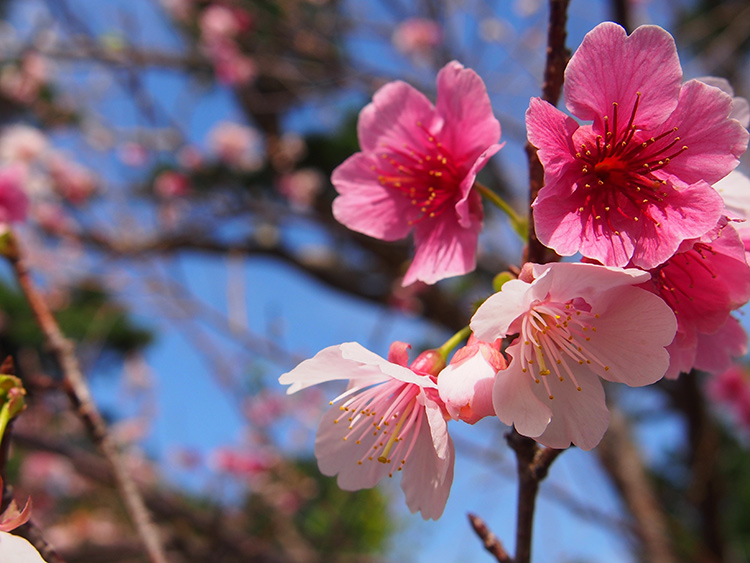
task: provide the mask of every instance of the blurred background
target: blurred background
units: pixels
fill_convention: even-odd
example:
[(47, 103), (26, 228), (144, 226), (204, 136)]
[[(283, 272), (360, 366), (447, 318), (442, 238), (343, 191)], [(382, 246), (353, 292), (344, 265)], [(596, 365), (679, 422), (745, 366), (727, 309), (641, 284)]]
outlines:
[[(355, 119), (377, 88), (393, 79), (405, 80), (433, 98), (437, 70), (453, 58), (478, 72), (486, 82), (506, 143), (480, 177), (522, 213), (529, 202), (524, 117), (530, 96), (540, 96), (549, 7), (541, 0), (1, 0), (0, 9), (0, 166), (22, 163), (29, 170), (30, 219), (17, 231), (34, 273), (66, 334), (74, 340), (88, 380), (153, 514), (172, 562), (491, 561), (465, 517), (476, 512), (511, 549), (515, 530), (516, 462), (503, 437), (507, 428), (492, 418), (473, 426), (451, 423), (457, 449), (456, 479), (444, 516), (437, 523), (409, 514), (395, 479), (374, 490), (347, 493), (319, 473), (311, 450), (318, 419), (341, 389), (332, 385), (286, 397), (277, 377), (324, 347), (355, 340), (384, 356), (392, 340), (410, 341), (414, 352), (439, 345), (468, 322), (475, 302), (490, 294), (493, 275), (521, 261), (522, 246), (502, 215), (487, 205), (476, 273), (432, 285), (400, 286), (411, 255), (410, 242), (384, 243), (348, 231), (331, 217), (331, 170), (358, 149)], [(750, 379), (741, 364), (730, 375), (710, 378), (697, 372), (646, 389), (608, 388), (614, 422), (602, 445), (593, 452), (565, 451), (543, 485), (537, 510), (534, 547), (535, 561), (590, 562), (662, 561), (663, 549), (679, 561), (750, 561)], [(7, 477), (18, 499), (33, 498), (33, 520), (66, 562), (145, 562), (141, 546), (113, 488), (111, 474), (62, 394), (59, 375), (8, 269), (0, 267), (0, 353), (13, 355), (29, 395), (29, 407), (15, 423)], [(586, 33), (601, 21), (616, 20), (631, 30), (641, 24), (659, 24), (675, 35), (686, 78), (709, 75), (728, 78), (739, 96), (750, 96), (750, 3), (743, 0), (571, 0), (567, 44), (573, 51)]]

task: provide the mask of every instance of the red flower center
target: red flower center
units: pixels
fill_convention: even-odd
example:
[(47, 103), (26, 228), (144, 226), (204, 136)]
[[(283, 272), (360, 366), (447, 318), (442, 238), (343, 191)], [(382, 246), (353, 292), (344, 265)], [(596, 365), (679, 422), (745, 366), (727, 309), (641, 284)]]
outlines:
[(628, 123), (624, 128), (618, 125), (618, 102), (613, 103), (612, 116), (604, 115), (604, 135), (595, 136), (595, 146), (581, 145), (575, 157), (583, 161), (582, 170), (583, 176), (578, 185), (585, 190), (583, 204), (579, 209), (580, 213), (588, 212), (597, 220), (605, 220), (610, 228), (617, 234), (617, 230), (611, 223), (611, 213), (636, 222), (643, 216), (659, 227), (659, 223), (650, 212), (651, 206), (658, 206), (667, 195), (663, 188), (666, 182), (653, 173), (669, 165), (670, 161), (687, 150), (687, 146), (679, 145), (680, 137), (675, 135), (677, 126), (656, 136), (647, 137), (635, 122), (641, 95), (638, 91)]
[(411, 204), (419, 210), (417, 218), (409, 220), (409, 224), (415, 224), (423, 220), (434, 218), (454, 206), (460, 182), (459, 172), (450, 156), (444, 149), (440, 141), (425, 128), (421, 122), (417, 122), (417, 126), (424, 136), (423, 141), (417, 148), (404, 143), (402, 147), (394, 147), (384, 143), (381, 155), (384, 165), (380, 168), (373, 166), (373, 170), (377, 172), (380, 184), (391, 188), (409, 199)]

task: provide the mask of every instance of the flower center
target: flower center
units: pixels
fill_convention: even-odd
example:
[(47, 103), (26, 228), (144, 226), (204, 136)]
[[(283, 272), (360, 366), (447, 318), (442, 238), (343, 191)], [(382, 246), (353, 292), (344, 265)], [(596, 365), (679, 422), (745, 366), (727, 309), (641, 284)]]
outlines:
[(627, 125), (618, 124), (618, 102), (612, 103), (612, 115), (604, 115), (604, 135), (596, 135), (595, 143), (581, 144), (574, 157), (582, 161), (582, 180), (579, 185), (584, 185), (583, 204), (579, 208), (580, 213), (590, 213), (596, 221), (605, 221), (612, 231), (618, 234), (610, 220), (618, 216), (637, 222), (643, 217), (659, 228), (660, 224), (650, 213), (651, 207), (660, 204), (668, 194), (662, 188), (667, 182), (654, 174), (688, 149), (686, 145), (679, 145), (680, 137), (675, 135), (677, 126), (656, 136), (646, 137), (643, 131), (635, 122), (641, 95), (638, 91)]
[(416, 218), (409, 221), (410, 225), (436, 217), (451, 207), (455, 202), (460, 182), (458, 181), (459, 173), (454, 163), (439, 141), (420, 122), (416, 123), (421, 138), (417, 148), (404, 143), (400, 148), (383, 143), (381, 157), (384, 163), (381, 169), (373, 165), (372, 169), (377, 172), (380, 184), (388, 187), (409, 199), (410, 203), (418, 210)]
[[(368, 387), (357, 387), (350, 389), (332, 401), (331, 405), (340, 402), (339, 408), (342, 413), (333, 423), (348, 422), (348, 432), (342, 439), (346, 441), (353, 439), (355, 445), (360, 447), (363, 453), (357, 462), (360, 466), (369, 461), (377, 461), (384, 464), (392, 464), (394, 458), (398, 460), (396, 471), (401, 471), (416, 442), (424, 414), (424, 408), (416, 401), (421, 389), (418, 385), (392, 380), (384, 383)], [(389, 476), (393, 475), (395, 469), (391, 468)]]
[(536, 384), (543, 383), (550, 400), (554, 399), (548, 376), (553, 374), (562, 383), (568, 378), (578, 391), (582, 390), (570, 366), (572, 362), (582, 365), (597, 364), (606, 371), (610, 369), (593, 352), (589, 343), (596, 335), (595, 320), (599, 318), (598, 314), (592, 312), (590, 307), (583, 299), (575, 299), (565, 303), (555, 302), (542, 302), (535, 304), (523, 318), (520, 337), (523, 341), (520, 360), (523, 372), (530, 374)]

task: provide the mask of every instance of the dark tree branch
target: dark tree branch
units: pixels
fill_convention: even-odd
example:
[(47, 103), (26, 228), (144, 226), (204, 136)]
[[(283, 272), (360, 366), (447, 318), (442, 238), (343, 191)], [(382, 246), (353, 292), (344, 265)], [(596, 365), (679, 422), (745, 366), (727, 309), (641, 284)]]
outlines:
[(483, 519), (476, 515), (469, 513), (468, 518), (472, 527), (477, 535), (482, 541), (485, 548), (490, 554), (492, 554), (499, 563), (513, 563), (513, 560), (507, 552), (499, 539), (486, 525)]
[(666, 519), (642, 461), (640, 453), (630, 437), (625, 416), (617, 409), (610, 406), (611, 418), (609, 428), (596, 450), (603, 466), (610, 476), (634, 519), (636, 533), (642, 546), (641, 561), (652, 563), (677, 563), (669, 541), (668, 530)]
[[(565, 68), (570, 57), (570, 52), (565, 46), (566, 34), (567, 11), (569, 0), (549, 0), (550, 16), (549, 21), (547, 54), (542, 92), (542, 98), (553, 105), (557, 105), (562, 89)], [(529, 228), (529, 240), (525, 255), (526, 262), (544, 263), (559, 260), (559, 256), (538, 241), (534, 228), (533, 209), (530, 209)], [(526, 149), (529, 161), (530, 187), (530, 203), (535, 200), (539, 191), (544, 186), (544, 172), (538, 157), (536, 148), (527, 142)]]
[(541, 447), (535, 440), (520, 435), (514, 428), (506, 436), (508, 444), (516, 452), (519, 481), (519, 488), (517, 509), (516, 551), (514, 563), (529, 563), (531, 559), (531, 550), (534, 512), (536, 499), (541, 481), (546, 478), (549, 468), (554, 461), (564, 450)]

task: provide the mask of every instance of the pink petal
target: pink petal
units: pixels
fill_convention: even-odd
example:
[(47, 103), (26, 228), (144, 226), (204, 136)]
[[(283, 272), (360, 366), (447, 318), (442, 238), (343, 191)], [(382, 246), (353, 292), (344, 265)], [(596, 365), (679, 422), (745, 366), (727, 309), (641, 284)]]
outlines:
[(461, 227), (471, 229), (478, 221), (480, 224), (483, 219), (483, 211), (481, 197), (476, 190), (472, 189), (477, 175), (491, 157), (504, 146), (504, 143), (489, 146), (475, 161), (460, 184), (459, 191), (463, 195), (458, 200), (455, 206), (458, 222)]
[[(641, 270), (615, 268), (585, 263), (567, 263), (562, 262), (542, 265), (536, 264), (532, 265), (534, 277), (538, 279), (545, 274), (550, 277), (553, 294), (556, 301), (566, 301), (577, 297), (581, 297), (590, 302), (594, 302), (604, 291), (625, 286), (630, 286), (650, 280), (650, 274)], [(540, 300), (545, 295), (539, 295)]]
[(674, 313), (661, 298), (643, 289), (634, 287), (623, 287), (606, 292), (596, 301), (591, 303), (592, 311), (600, 315), (596, 325), (596, 337), (592, 336), (588, 348), (604, 365), (609, 366), (608, 370), (592, 364), (591, 369), (605, 379), (633, 386), (652, 384), (664, 375), (669, 365), (669, 354), (665, 349), (672, 341), (676, 332), (677, 322)]
[(358, 123), (358, 134), (360, 146), (363, 152), (377, 152), (384, 144), (393, 147), (400, 147), (405, 143), (409, 146), (416, 147), (424, 145), (424, 132), (418, 127), (418, 123), (434, 134), (442, 125), (442, 120), (436, 116), (432, 103), (420, 92), (404, 82), (398, 81), (386, 84), (374, 94), (373, 101), (360, 112)]
[(287, 395), (320, 383), (337, 380), (351, 380), (362, 386), (370, 385), (388, 380), (389, 376), (404, 381), (417, 383), (421, 386), (436, 386), (426, 378), (418, 376), (407, 368), (391, 363), (366, 349), (356, 342), (351, 342), (329, 347), (319, 352), (312, 358), (304, 361), (290, 371), (281, 375), (278, 381), (283, 385), (291, 385), (287, 390)]
[(457, 364), (452, 363), (441, 372), (438, 377), (438, 388), (440, 396), (451, 416), (456, 420), (460, 419), (468, 423), (473, 424), (482, 418), (496, 414), (492, 402), (492, 392), (496, 371), (483, 355), (482, 350), (478, 349), (474, 355)]
[(389, 187), (379, 184), (377, 170), (381, 163), (376, 153), (360, 153), (353, 155), (333, 171), (331, 180), (339, 195), (333, 202), (333, 214), (335, 219), (352, 230), (383, 240), (397, 240), (407, 236), (412, 227), (409, 221), (418, 218), (418, 208), (411, 204), (410, 200)]
[(726, 214), (733, 218), (750, 219), (750, 178), (737, 170), (733, 170), (731, 173), (716, 183), (714, 187), (722, 197), (724, 201)]
[[(321, 421), (317, 432), (315, 444), (315, 453), (321, 473), (328, 476), (338, 475), (337, 480), (338, 485), (341, 489), (350, 491), (368, 488), (372, 488), (392, 470), (392, 465), (379, 462), (371, 453), (376, 443), (382, 440), (382, 436), (373, 436), (373, 432), (369, 431), (360, 436), (344, 439), (350, 431), (347, 418), (348, 414), (343, 413), (338, 406), (334, 406), (325, 413)], [(356, 443), (357, 438), (361, 439), (360, 444)]]
[(741, 324), (735, 318), (730, 316), (722, 327), (716, 332), (712, 334), (698, 334), (696, 353), (693, 368), (715, 374), (719, 374), (729, 369), (733, 364), (733, 359), (743, 356), (748, 353), (748, 336)]
[(670, 364), (668, 369), (664, 376), (667, 379), (673, 380), (678, 378), (680, 374), (689, 372), (693, 367), (695, 360), (697, 344), (697, 333), (693, 330), (688, 331), (678, 331), (673, 342), (667, 349), (670, 356)]
[(405, 367), (408, 367), (408, 350), (412, 347), (409, 344), (398, 341), (394, 341), (389, 348), (388, 361), (395, 364)]
[[(585, 203), (583, 190), (579, 190), (567, 197), (542, 189), (534, 203), (534, 223), (537, 236), (541, 242), (563, 256), (571, 256), (580, 251), (585, 256), (610, 266), (624, 267), (629, 263), (635, 248), (639, 233), (631, 233), (622, 222), (621, 217), (615, 216), (612, 221), (614, 229), (606, 228), (590, 212), (582, 219), (579, 210)], [(626, 225), (634, 229), (641, 227), (631, 223)]]
[(42, 558), (38, 551), (24, 538), (5, 532), (0, 532), (0, 561), (16, 563), (46, 563)]
[(676, 136), (679, 136), (679, 143), (675, 148), (688, 147), (685, 153), (673, 157), (661, 173), (678, 177), (684, 183), (691, 184), (704, 180), (711, 184), (724, 177), (737, 166), (740, 157), (745, 151), (748, 145), (748, 132), (738, 121), (729, 118), (733, 106), (731, 97), (717, 89), (697, 80), (691, 80), (684, 84), (680, 92), (678, 105), (674, 112), (663, 125), (651, 132), (654, 137), (677, 126)]
[(566, 181), (566, 175), (572, 172), (571, 167), (577, 166), (575, 157), (576, 149), (573, 144), (573, 135), (579, 127), (577, 122), (547, 102), (537, 98), (532, 98), (526, 114), (526, 122), (529, 142), (537, 148), (539, 157), (544, 167), (545, 173), (545, 190), (559, 192), (564, 195), (570, 194), (574, 187), (575, 181)]
[(532, 298), (529, 294), (531, 285), (520, 280), (510, 280), (503, 285), (501, 291), (489, 297), (478, 309), (471, 320), (470, 326), (477, 339), (487, 342), (492, 342), (499, 338), (503, 338), (510, 332), (510, 328), (514, 321), (528, 310)]
[(424, 519), (438, 519), (443, 513), (449, 494), (453, 479), (455, 454), (452, 441), (446, 432), (445, 458), (441, 459), (436, 452), (433, 442), (433, 438), (428, 424), (423, 423), (420, 428), (416, 443), (409, 458), (404, 466), (401, 486), (405, 494), (407, 505), (412, 513), (419, 511)]
[(453, 61), (442, 68), (437, 77), (437, 113), (445, 120), (440, 140), (458, 163), (473, 162), (490, 146), (498, 142), (501, 135), (501, 127), (494, 115), (484, 82), (473, 70), (464, 68), (460, 63)]
[(609, 424), (609, 413), (605, 400), (604, 391), (598, 377), (584, 367), (572, 366), (580, 387), (580, 391), (568, 381), (560, 383), (555, 377), (549, 378), (551, 391), (554, 399), (550, 400), (543, 384), (532, 385), (536, 395), (552, 412), (551, 421), (542, 434), (534, 439), (546, 446), (559, 449), (566, 448), (572, 443), (584, 450), (590, 450), (599, 443)]
[(473, 271), (476, 266), (476, 251), (478, 236), (482, 226), (481, 221), (473, 223), (470, 228), (464, 228), (459, 225), (454, 213), (446, 212), (435, 219), (419, 223), (415, 230), (415, 242), (416, 252), (412, 263), (404, 277), (403, 285), (407, 286), (417, 281), (422, 281), (428, 284), (433, 284), (440, 280), (448, 277), (460, 275)]
[[(687, 239), (699, 237), (715, 226), (723, 210), (723, 201), (716, 191), (706, 183), (701, 181), (678, 190), (665, 186), (664, 190), (668, 195), (664, 197), (660, 207), (654, 205), (649, 208), (651, 216), (658, 226), (654, 222), (641, 220), (640, 235), (632, 255), (632, 264), (645, 269), (651, 269), (665, 262), (677, 251), (681, 242)], [(582, 247), (581, 252), (586, 255), (586, 249)]]
[(564, 90), (566, 105), (573, 114), (582, 119), (594, 121), (594, 130), (603, 131), (603, 115), (612, 115), (612, 102), (618, 102), (619, 128), (626, 126), (639, 92), (641, 97), (637, 113), (637, 125), (642, 128), (651, 128), (662, 123), (675, 108), (682, 79), (682, 72), (674, 41), (670, 34), (660, 27), (648, 25), (639, 27), (628, 37), (622, 27), (608, 21), (597, 26), (587, 34), (566, 68)]
[(553, 414), (551, 408), (541, 401), (532, 388), (534, 384), (529, 374), (521, 371), (520, 362), (515, 359), (519, 351), (520, 343), (508, 347), (507, 354), (514, 358), (507, 369), (499, 372), (496, 376), (493, 391), (493, 402), (495, 411), (499, 419), (508, 426), (515, 426), (516, 430), (522, 435), (535, 438), (541, 435), (547, 427)]

